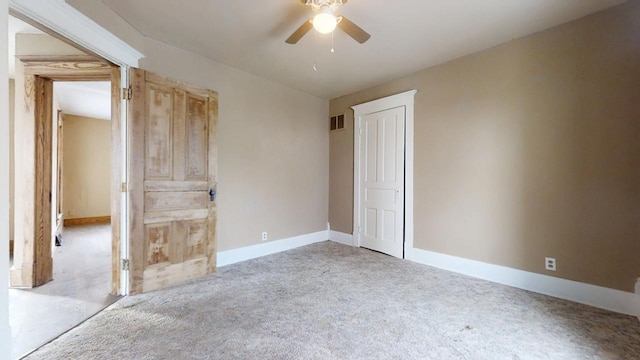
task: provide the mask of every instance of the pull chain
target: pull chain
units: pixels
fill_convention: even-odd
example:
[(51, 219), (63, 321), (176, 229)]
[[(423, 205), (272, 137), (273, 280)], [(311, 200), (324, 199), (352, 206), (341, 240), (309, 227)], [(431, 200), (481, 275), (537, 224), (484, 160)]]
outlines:
[(336, 31), (332, 31), (331, 34), (331, 53), (335, 53), (334, 46), (334, 32)]
[(314, 58), (313, 69), (314, 71), (318, 71), (317, 63), (318, 53), (318, 36), (316, 32), (314, 30), (314, 42), (315, 44), (313, 54), (314, 52)]

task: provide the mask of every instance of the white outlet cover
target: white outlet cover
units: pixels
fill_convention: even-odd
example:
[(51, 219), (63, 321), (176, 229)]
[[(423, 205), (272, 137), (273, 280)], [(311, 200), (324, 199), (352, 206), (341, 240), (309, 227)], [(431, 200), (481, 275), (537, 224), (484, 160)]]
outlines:
[(548, 270), (552, 271), (556, 271), (556, 260), (555, 258), (545, 257), (545, 269)]
[(262, 241), (267, 241), (268, 237), (268, 236), (267, 232), (262, 232)]

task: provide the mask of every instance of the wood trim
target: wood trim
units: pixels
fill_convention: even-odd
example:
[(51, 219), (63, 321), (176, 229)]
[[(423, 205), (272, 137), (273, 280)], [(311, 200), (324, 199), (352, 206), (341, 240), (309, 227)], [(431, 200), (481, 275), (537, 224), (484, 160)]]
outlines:
[[(96, 56), (88, 55), (16, 55), (16, 58), (25, 64), (29, 65), (29, 64), (45, 62), (84, 62), (88, 61), (101, 62), (107, 63)], [(72, 43), (70, 45), (75, 47)]]
[[(16, 103), (16, 117), (23, 116), (25, 121), (15, 122), (15, 144), (16, 148), (15, 155), (16, 165), (20, 163), (22, 167), (16, 166), (16, 176), (15, 190), (15, 238), (20, 241), (17, 245), (18, 249), (22, 248), (22, 258), (14, 258), (14, 264), (10, 271), (10, 283), (12, 287), (30, 288), (34, 286), (33, 275), (35, 223), (35, 194), (36, 126), (35, 103), (36, 99), (35, 90), (35, 76), (26, 74), (23, 78), (22, 90), (16, 85), (16, 98), (18, 91), (24, 91), (24, 98), (22, 103)], [(16, 84), (20, 83), (16, 78)]]
[(80, 218), (68, 219), (64, 219), (64, 226), (76, 226), (83, 225), (100, 224), (104, 224), (111, 223), (112, 216), (102, 216), (98, 217), (90, 217)]
[(51, 204), (52, 184), (52, 131), (53, 123), (52, 119), (53, 101), (53, 84), (51, 80), (36, 76), (35, 78), (36, 100), (35, 105), (36, 135), (35, 192), (35, 226), (33, 286), (39, 286), (48, 282), (53, 279), (53, 262), (51, 250), (52, 234)]
[[(130, 260), (129, 277), (129, 295), (143, 293), (144, 249), (144, 184), (145, 150), (144, 141), (130, 141), (129, 157), (129, 245)], [(130, 72), (130, 79), (132, 91), (132, 96), (129, 106), (129, 139), (145, 139), (145, 102), (146, 96), (145, 71), (131, 67)]]
[[(217, 146), (218, 142), (217, 137), (218, 111), (218, 93), (213, 91), (209, 91), (209, 98), (208, 102), (209, 110), (209, 135), (208, 140), (209, 144), (208, 165), (209, 188), (217, 191), (217, 175), (218, 171), (217, 164), (217, 159), (218, 155)], [(207, 273), (213, 273), (217, 266), (217, 231), (216, 227), (217, 223), (217, 201), (209, 201), (209, 212), (208, 237), (213, 240), (209, 241), (206, 254), (207, 258)]]
[(106, 61), (94, 59), (78, 59), (30, 56), (22, 58), (24, 64), (25, 94), (25, 120), (34, 118), (34, 127), (27, 126), (22, 145), (27, 151), (32, 145), (35, 149), (34, 155), (25, 154), (25, 171), (21, 193), (16, 192), (16, 198), (20, 197), (24, 200), (23, 233), (21, 239), (24, 248), (20, 268), (11, 269), (11, 285), (17, 287), (32, 287), (41, 285), (51, 280), (53, 274), (51, 252), (51, 233), (52, 227), (51, 210), (52, 134), (53, 128), (52, 113), (53, 81), (71, 80), (76, 81), (111, 81), (112, 105), (111, 166), (112, 170), (111, 215), (106, 217), (75, 219), (65, 219), (64, 224), (70, 226), (81, 224), (112, 223), (112, 294), (120, 294), (120, 253), (121, 249), (120, 228), (120, 173), (122, 166), (120, 130), (121, 123), (120, 68)]
[(121, 115), (121, 99), (120, 95), (121, 83), (120, 67), (112, 67), (110, 76), (111, 84), (111, 160), (110, 170), (111, 174), (111, 192), (110, 196), (111, 202), (110, 206), (111, 214), (110, 218), (111, 222), (112, 250), (111, 259), (112, 257), (111, 279), (112, 277), (111, 290), (112, 294), (117, 295), (120, 293), (121, 275), (120, 263), (121, 257), (121, 225), (120, 221), (121, 203), (121, 192), (122, 150), (121, 127), (122, 122)]
[(41, 58), (35, 59), (32, 57), (18, 57), (24, 65), (24, 71), (25, 75), (36, 75), (58, 81), (65, 81), (69, 80), (78, 81), (109, 81), (111, 78), (113, 66), (108, 62), (92, 59), (68, 61), (69, 60), (44, 60)]
[(21, 186), (16, 188), (15, 198), (22, 202), (22, 212), (16, 211), (16, 220), (22, 222), (20, 228), (16, 228), (16, 236), (22, 240), (22, 259), (15, 259), (20, 266), (11, 270), (10, 282), (12, 286), (30, 288), (44, 284), (52, 279), (53, 271), (53, 263), (51, 253), (51, 231), (52, 227), (51, 210), (51, 194), (52, 186), (51, 177), (52, 165), (51, 161), (52, 141), (52, 107), (53, 85), (51, 80), (32, 75), (24, 75), (24, 121), (30, 125), (26, 126), (22, 135), (22, 142), (16, 141), (16, 144), (21, 144), (25, 153), (23, 159), (24, 173), (22, 173)]
[[(49, 78), (57, 81), (76, 80), (89, 81), (96, 80), (108, 81), (110, 78), (111, 68), (110, 64), (97, 62), (55, 62), (43, 62), (30, 64), (26, 64), (25, 69), (26, 75), (36, 75)], [(72, 74), (77, 71), (79, 74)]]

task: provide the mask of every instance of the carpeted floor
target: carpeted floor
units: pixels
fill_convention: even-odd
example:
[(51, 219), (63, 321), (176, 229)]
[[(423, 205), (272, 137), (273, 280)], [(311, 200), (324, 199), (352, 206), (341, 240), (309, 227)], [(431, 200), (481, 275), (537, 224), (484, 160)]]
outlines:
[(277, 254), (220, 268), (216, 274), (181, 286), (123, 299), (80, 326), (32, 354), (28, 359), (374, 359), (519, 359), (640, 359), (640, 322), (635, 318), (455, 274), (361, 249), (328, 242), (323, 242)]

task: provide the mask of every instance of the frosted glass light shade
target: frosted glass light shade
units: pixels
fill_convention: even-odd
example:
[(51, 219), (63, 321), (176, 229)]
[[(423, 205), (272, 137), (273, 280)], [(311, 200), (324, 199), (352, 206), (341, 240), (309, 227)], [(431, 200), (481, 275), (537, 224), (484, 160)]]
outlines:
[(332, 32), (336, 27), (337, 23), (337, 19), (334, 15), (330, 13), (323, 12), (315, 15), (313, 19), (313, 26), (319, 33), (326, 34)]

